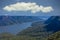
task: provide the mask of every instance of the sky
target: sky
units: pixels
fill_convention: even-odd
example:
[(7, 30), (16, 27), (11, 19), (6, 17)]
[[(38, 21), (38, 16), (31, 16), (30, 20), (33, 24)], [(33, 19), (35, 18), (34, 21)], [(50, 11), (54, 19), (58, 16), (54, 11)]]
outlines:
[(60, 0), (0, 0), (0, 15), (8, 15), (12, 16), (10, 15), (17, 16), (15, 15), (22, 16), (60, 16)]

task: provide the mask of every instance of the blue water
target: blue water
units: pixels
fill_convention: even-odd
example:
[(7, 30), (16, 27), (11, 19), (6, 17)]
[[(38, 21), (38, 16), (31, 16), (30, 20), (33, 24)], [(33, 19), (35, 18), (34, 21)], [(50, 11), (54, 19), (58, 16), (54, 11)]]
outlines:
[(13, 25), (0, 27), (0, 33), (4, 32), (8, 32), (14, 34), (16, 34), (24, 29), (28, 28), (26, 27), (31, 27), (32, 22), (27, 22), (25, 23), (19, 24), (15, 24)]

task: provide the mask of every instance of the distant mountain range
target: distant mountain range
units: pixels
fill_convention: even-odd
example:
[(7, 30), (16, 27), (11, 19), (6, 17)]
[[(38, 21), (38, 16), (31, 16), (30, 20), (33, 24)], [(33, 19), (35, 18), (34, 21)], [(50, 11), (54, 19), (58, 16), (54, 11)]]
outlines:
[(26, 22), (30, 22), (38, 20), (42, 20), (43, 19), (36, 16), (0, 16), (0, 26), (5, 26), (14, 24)]

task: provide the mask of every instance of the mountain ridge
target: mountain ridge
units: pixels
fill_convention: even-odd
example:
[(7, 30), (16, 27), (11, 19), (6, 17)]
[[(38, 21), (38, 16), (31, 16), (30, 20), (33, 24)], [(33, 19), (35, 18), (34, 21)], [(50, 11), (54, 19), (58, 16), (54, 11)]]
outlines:
[(42, 20), (43, 19), (36, 17), (38, 16), (0, 16), (0, 26), (4, 26), (11, 25), (19, 23), (28, 22), (30, 22), (38, 20)]

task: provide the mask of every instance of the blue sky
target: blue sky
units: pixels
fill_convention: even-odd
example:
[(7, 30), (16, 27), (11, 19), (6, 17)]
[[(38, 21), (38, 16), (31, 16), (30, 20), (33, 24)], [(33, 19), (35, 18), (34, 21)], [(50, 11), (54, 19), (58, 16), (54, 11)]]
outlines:
[[(16, 16), (14, 15), (25, 16), (58, 16), (56, 15), (60, 16), (60, 0), (0, 0), (0, 15), (12, 15)], [(44, 12), (40, 12), (32, 13), (29, 11), (16, 11), (10, 12), (3, 10), (4, 7), (9, 5), (16, 4), (18, 1), (19, 3), (21, 2), (25, 2), (29, 3), (27, 2), (36, 3), (38, 5), (43, 5), (44, 7), (49, 6), (51, 6), (53, 9), (53, 11), (45, 13)]]

